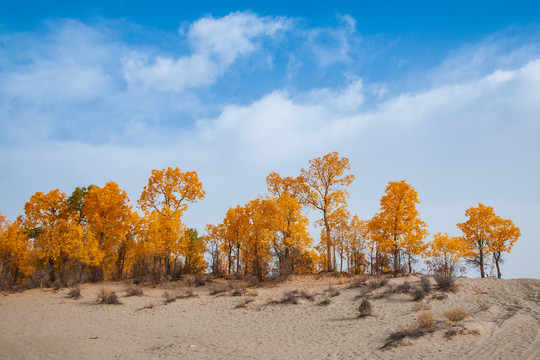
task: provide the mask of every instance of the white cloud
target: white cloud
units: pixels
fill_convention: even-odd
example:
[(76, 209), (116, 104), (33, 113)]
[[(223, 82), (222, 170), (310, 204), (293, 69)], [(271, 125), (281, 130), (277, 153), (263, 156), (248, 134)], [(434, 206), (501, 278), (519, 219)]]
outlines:
[(240, 57), (245, 56), (257, 50), (260, 41), (266, 38), (272, 38), (281, 31), (289, 29), (291, 23), (282, 17), (259, 17), (253, 13), (237, 12), (218, 19), (210, 16), (198, 20), (191, 25), (187, 34), (187, 38), (194, 53), (179, 58), (159, 57), (152, 61), (146, 55), (134, 51), (123, 59), (124, 69), (124, 75), (130, 86), (136, 86), (141, 85), (147, 88), (163, 91), (177, 91), (212, 84)]

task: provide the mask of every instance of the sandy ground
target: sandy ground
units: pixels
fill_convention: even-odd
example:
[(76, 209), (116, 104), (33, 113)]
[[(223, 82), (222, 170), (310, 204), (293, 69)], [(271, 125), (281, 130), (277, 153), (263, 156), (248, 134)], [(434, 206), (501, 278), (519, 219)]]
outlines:
[[(183, 295), (189, 287), (183, 282), (164, 284), (155, 287), (145, 286), (143, 296), (125, 297), (127, 283), (86, 284), (81, 286), (81, 298), (77, 300), (68, 297), (69, 290), (35, 289), (21, 293), (3, 294), (0, 298), (0, 359), (147, 359), (151, 358), (176, 359), (440, 359), (457, 358), (480, 359), (540, 359), (540, 279), (519, 279), (511, 280), (458, 278), (457, 291), (440, 300), (434, 298), (439, 292), (431, 292), (423, 303), (423, 308), (429, 308), (438, 322), (435, 331), (416, 339), (405, 339), (395, 346), (380, 350), (391, 333), (415, 326), (420, 304), (413, 301), (410, 295), (398, 293), (381, 295), (393, 286), (406, 281), (419, 284), (420, 276), (393, 278), (382, 288), (370, 291), (366, 287), (346, 289), (356, 279), (327, 276), (304, 276), (271, 286), (247, 288), (247, 294), (232, 297), (232, 291), (210, 295), (211, 289), (226, 286), (230, 280), (216, 279), (210, 284), (191, 288), (199, 297), (181, 298), (164, 306), (163, 292), (175, 295)], [(120, 297), (121, 305), (96, 304), (96, 297), (100, 287), (115, 290)], [(455, 325), (447, 321), (442, 311), (460, 306), (470, 312), (470, 316)], [(301, 297), (298, 304), (275, 304), (288, 292), (293, 290), (303, 291), (314, 296), (312, 300)], [(366, 292), (373, 306), (373, 316), (358, 318), (359, 295)], [(330, 305), (318, 305), (324, 299), (330, 299)], [(236, 307), (247, 299), (252, 300), (243, 307)], [(339, 290), (339, 295), (331, 296), (332, 290)], [(448, 339), (449, 331), (457, 333)]]

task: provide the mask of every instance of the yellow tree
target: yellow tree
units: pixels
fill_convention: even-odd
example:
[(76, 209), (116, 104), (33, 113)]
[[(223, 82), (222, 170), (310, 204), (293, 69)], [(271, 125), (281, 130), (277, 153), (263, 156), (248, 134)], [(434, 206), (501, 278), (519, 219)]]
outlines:
[(241, 269), (241, 258), (242, 256), (241, 251), (247, 237), (249, 223), (248, 222), (249, 220), (246, 214), (246, 208), (242, 206), (238, 205), (233, 208), (229, 208), (223, 221), (222, 226), (222, 231), (223, 241), (221, 245), (222, 251), (227, 257), (227, 273), (231, 275), (236, 260), (235, 272), (240, 273)]
[(29, 269), (29, 242), (24, 230), (19, 221), (12, 223), (8, 221), (5, 217), (0, 214), (0, 289), (7, 289), (14, 285), (28, 273)]
[[(196, 172), (192, 171), (183, 172), (178, 168), (170, 168), (159, 170), (153, 170), (147, 184), (144, 188), (138, 203), (140, 207), (147, 215), (151, 212), (155, 212), (155, 214), (149, 218), (157, 220), (159, 216), (163, 217), (155, 224), (162, 227), (158, 231), (163, 238), (163, 242), (172, 244), (161, 247), (167, 252), (171, 246), (176, 252), (177, 248), (173, 244), (182, 240), (178, 238), (179, 229), (183, 235), (184, 226), (181, 222), (182, 213), (188, 208), (187, 202), (193, 203), (200, 199), (204, 198), (205, 194)], [(166, 275), (170, 275), (171, 271), (170, 260), (171, 253), (164, 253), (164, 257)]]
[(349, 228), (349, 233), (346, 240), (347, 258), (347, 264), (348, 270), (354, 274), (360, 274), (364, 272), (365, 267), (367, 264), (366, 257), (364, 253), (366, 247), (368, 235), (367, 228), (367, 222), (359, 219), (357, 215), (354, 215), (350, 221)]
[(245, 254), (246, 271), (252, 273), (260, 280), (269, 272), (269, 264), (272, 258), (270, 250), (270, 243), (272, 236), (272, 231), (275, 226), (273, 222), (274, 218), (275, 209), (271, 200), (260, 199), (256, 199), (247, 203), (245, 207), (249, 225), (248, 229)]
[(457, 266), (461, 261), (461, 259), (467, 257), (468, 253), (467, 246), (460, 236), (452, 236), (447, 233), (438, 233), (433, 235), (433, 241), (429, 243), (429, 246), (426, 255), (432, 257), (428, 264), (437, 272), (441, 271), (447, 276), (454, 276)]
[(214, 225), (208, 224), (206, 227), (206, 233), (204, 241), (206, 245), (206, 251), (209, 253), (211, 260), (210, 268), (212, 273), (218, 275), (222, 274), (223, 270), (223, 264), (224, 260), (222, 256), (222, 244), (224, 240), (224, 228), (223, 224)]
[(505, 252), (509, 252), (521, 235), (520, 229), (509, 219), (504, 219), (496, 216), (491, 233), (492, 235), (491, 240), (488, 244), (488, 249), (491, 253), (497, 270), (497, 277), (501, 279), (500, 263), (502, 259), (502, 254)]
[(272, 247), (278, 262), (277, 267), (281, 274), (286, 274), (293, 273), (298, 269), (298, 264), (305, 257), (311, 246), (312, 240), (308, 233), (307, 228), (309, 221), (303, 214), (300, 199), (302, 193), (303, 179), (287, 177), (282, 179), (277, 173), (273, 172), (267, 176), (268, 197), (273, 207), (274, 226), (272, 243)]
[(92, 237), (97, 243), (96, 249), (100, 253), (96, 257), (101, 259), (100, 266), (102, 276), (110, 273), (112, 265), (116, 264), (115, 275), (122, 276), (122, 258), (128, 250), (127, 247), (132, 218), (132, 212), (128, 197), (126, 192), (120, 189), (116, 183), (110, 181), (102, 188), (93, 185), (85, 197), (84, 204), (82, 208), (83, 213), (89, 228), (92, 233)]
[(206, 261), (204, 260), (205, 244), (203, 237), (199, 237), (196, 229), (190, 229), (192, 228), (186, 230), (182, 248), (182, 254), (185, 260), (185, 272), (191, 274), (196, 274), (203, 273), (206, 268)]
[(456, 224), (463, 234), (462, 238), (467, 245), (469, 257), (472, 263), (478, 266), (480, 270), (481, 277), (485, 278), (485, 272), (486, 254), (492, 253), (497, 268), (498, 276), (500, 276), (500, 270), (499, 263), (503, 252), (509, 251), (520, 235), (519, 229), (510, 220), (502, 219), (495, 214), (493, 207), (478, 203), (478, 207), (471, 207), (466, 210), (467, 221)]
[(332, 232), (332, 227), (330, 221), (330, 215), (333, 210), (341, 206), (346, 206), (346, 200), (349, 194), (346, 189), (354, 180), (354, 175), (346, 174), (350, 169), (349, 160), (345, 157), (339, 157), (338, 152), (332, 152), (322, 157), (310, 160), (310, 165), (307, 170), (301, 169), (301, 175), (305, 182), (306, 186), (306, 193), (303, 200), (306, 204), (312, 208), (322, 212), (322, 218), (317, 223), (324, 229), (321, 233), (321, 243), (324, 245), (319, 247), (324, 250), (326, 257), (325, 270), (329, 271), (335, 269), (335, 263), (332, 262), (332, 249), (333, 245)]
[(36, 192), (25, 205), (25, 217), (23, 223), (33, 241), (33, 252), (38, 261), (38, 265), (49, 271), (50, 281), (55, 281), (57, 274), (63, 275), (70, 260), (84, 260), (84, 252), (82, 238), (82, 231), (80, 227), (77, 223), (77, 217), (67, 204), (66, 194), (57, 189), (45, 194), (41, 192)]
[(420, 203), (416, 190), (410, 185), (403, 180), (398, 182), (389, 181), (384, 194), (380, 201), (381, 211), (374, 216), (372, 220), (372, 229), (377, 235), (382, 250), (393, 255), (393, 269), (395, 273), (401, 270), (401, 252), (403, 251), (408, 257), (408, 271), (412, 272), (412, 256), (421, 254), (425, 248), (423, 240), (427, 235), (426, 224), (422, 221), (416, 208), (416, 204)]

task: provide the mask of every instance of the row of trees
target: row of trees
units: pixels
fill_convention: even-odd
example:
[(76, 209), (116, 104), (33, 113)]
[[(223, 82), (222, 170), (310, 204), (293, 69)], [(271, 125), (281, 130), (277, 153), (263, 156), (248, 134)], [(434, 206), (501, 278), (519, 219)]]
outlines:
[[(267, 176), (267, 193), (245, 204), (230, 208), (220, 224), (206, 226), (206, 236), (200, 237), (195, 229), (188, 229), (181, 219), (189, 204), (204, 198), (205, 194), (196, 172), (183, 172), (176, 168), (153, 171), (137, 203), (137, 212), (130, 204), (127, 194), (112, 181), (104, 185), (77, 188), (69, 197), (57, 189), (45, 194), (37, 191), (25, 205), (24, 214), (12, 223), (0, 215), (0, 287), (5, 288), (31, 276), (47, 282), (59, 279), (64, 283), (108, 278), (176, 276), (187, 273), (198, 273), (207, 270), (217, 274), (251, 274), (261, 279), (270, 274), (295, 274), (319, 271), (348, 271), (352, 273), (412, 272), (418, 259), (424, 258), (432, 269), (453, 275), (463, 259), (478, 267), (483, 278), (486, 273), (486, 266), (493, 264), (501, 278), (500, 265), (503, 253), (508, 252), (521, 234), (511, 220), (498, 217), (492, 207), (481, 204), (466, 211), (467, 221), (457, 224), (463, 235), (434, 234), (432, 241), (426, 242), (427, 226), (420, 217), (416, 206), (419, 202), (416, 190), (404, 181), (389, 182), (380, 201), (380, 211), (367, 221), (349, 213), (347, 188), (354, 180), (348, 159), (334, 152), (310, 161), (308, 169), (302, 169), (297, 177), (282, 177), (274, 172)], [(314, 210), (321, 215), (315, 224), (320, 228), (320, 238), (316, 246), (308, 231), (307, 210)], [(209, 265), (204, 259), (205, 251), (208, 255)]]

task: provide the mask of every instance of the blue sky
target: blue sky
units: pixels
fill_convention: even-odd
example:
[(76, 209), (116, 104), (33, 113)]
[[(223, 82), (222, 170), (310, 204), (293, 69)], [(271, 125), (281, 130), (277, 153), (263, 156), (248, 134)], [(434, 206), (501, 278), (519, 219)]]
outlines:
[(57, 188), (69, 193), (77, 186), (117, 181), (135, 203), (152, 169), (174, 166), (199, 172), (208, 196), (186, 213), (184, 222), (202, 232), (206, 223), (219, 223), (228, 207), (244, 203), (265, 191), (265, 175), (274, 170), (285, 176), (297, 174), (310, 159), (335, 150), (350, 159), (356, 180), (351, 189), (350, 209), (366, 220), (378, 210), (378, 202), (388, 181), (405, 179), (419, 191), (421, 214), (433, 234), (439, 231), (460, 234), (454, 224), (464, 220), (465, 209), (479, 202), (494, 206), (498, 215), (514, 220), (523, 233), (503, 268), (503, 277), (540, 277), (535, 256), (540, 250), (537, 232), (540, 196), (536, 189), (540, 179), (539, 158), (540, 108), (540, 6), (532, 2), (419, 2), (347, 1), (275, 2), (264, 4), (249, 2), (126, 2), (0, 1), (0, 167), (0, 212), (14, 220), (32, 193)]

